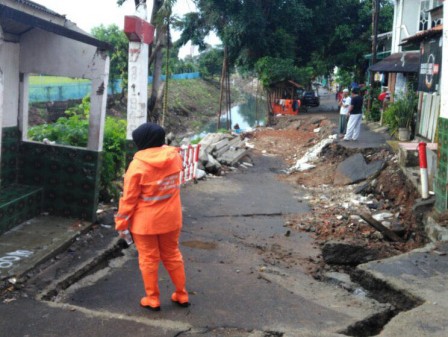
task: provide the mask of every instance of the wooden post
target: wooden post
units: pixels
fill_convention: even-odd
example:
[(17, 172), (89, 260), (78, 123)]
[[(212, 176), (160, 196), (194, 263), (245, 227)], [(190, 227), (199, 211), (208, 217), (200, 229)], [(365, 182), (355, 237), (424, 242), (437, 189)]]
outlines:
[(222, 108), (223, 97), (224, 91), (224, 80), (226, 72), (226, 64), (227, 50), (225, 46), (224, 50), (224, 54), (223, 61), (221, 78), (220, 85), (221, 88), (220, 95), (219, 107), (217, 125), (217, 130), (221, 129), (220, 128), (220, 123)]

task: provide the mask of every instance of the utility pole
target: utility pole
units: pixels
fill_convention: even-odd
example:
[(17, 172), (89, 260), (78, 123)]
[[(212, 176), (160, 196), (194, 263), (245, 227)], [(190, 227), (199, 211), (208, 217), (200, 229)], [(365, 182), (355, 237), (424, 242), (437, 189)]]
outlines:
[[(378, 26), (380, 6), (380, 0), (373, 0), (372, 6), (373, 10), (372, 11), (372, 44), (371, 63), (372, 67), (377, 61), (377, 46)], [(370, 71), (370, 81), (371, 87), (370, 89), (371, 93), (370, 97), (368, 101), (368, 106), (367, 108), (370, 112), (372, 105), (372, 97), (373, 89), (375, 88), (374, 73), (373, 71)]]

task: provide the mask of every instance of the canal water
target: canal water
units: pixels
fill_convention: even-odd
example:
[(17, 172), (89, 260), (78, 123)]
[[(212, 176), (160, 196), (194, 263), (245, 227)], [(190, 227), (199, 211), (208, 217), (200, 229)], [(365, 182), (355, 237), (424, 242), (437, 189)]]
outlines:
[[(231, 129), (235, 128), (234, 127), (237, 123), (242, 131), (249, 131), (256, 127), (265, 125), (267, 113), (267, 108), (266, 101), (259, 99), (258, 100), (253, 96), (248, 95), (244, 103), (234, 106), (231, 110)], [(215, 120), (214, 122), (210, 123), (204, 128), (203, 133), (209, 133), (216, 132), (217, 124)], [(227, 121), (225, 116), (221, 116), (221, 127), (226, 129)]]

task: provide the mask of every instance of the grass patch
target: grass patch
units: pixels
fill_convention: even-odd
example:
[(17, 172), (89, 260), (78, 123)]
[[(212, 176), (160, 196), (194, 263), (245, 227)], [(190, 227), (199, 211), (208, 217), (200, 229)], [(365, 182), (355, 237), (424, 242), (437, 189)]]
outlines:
[(29, 84), (32, 85), (45, 85), (66, 84), (84, 83), (88, 83), (91, 81), (88, 79), (74, 78), (66, 77), (52, 76), (48, 76), (32, 75), (29, 79)]

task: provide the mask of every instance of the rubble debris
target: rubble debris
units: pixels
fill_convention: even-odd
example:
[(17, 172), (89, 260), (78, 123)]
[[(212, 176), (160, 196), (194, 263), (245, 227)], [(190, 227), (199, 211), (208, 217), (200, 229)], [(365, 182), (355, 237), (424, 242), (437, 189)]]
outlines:
[(352, 242), (330, 241), (326, 242), (322, 248), (322, 256), (325, 262), (325, 263), (335, 265), (349, 265), (354, 266), (374, 260), (379, 259), (379, 254), (378, 250), (370, 248), (364, 244), (360, 244)]
[(348, 185), (360, 182), (376, 175), (384, 168), (385, 162), (384, 160), (378, 160), (367, 164), (364, 157), (361, 153), (356, 153), (338, 165), (335, 173), (334, 180), (334, 185)]
[(334, 141), (334, 138), (327, 138), (322, 140), (306, 152), (304, 156), (296, 162), (296, 164), (287, 171), (290, 173), (300, 171), (304, 171), (315, 167), (315, 165), (310, 164), (318, 159), (321, 152), (323, 148)]
[(250, 151), (245, 141), (241, 139), (239, 135), (235, 136), (235, 135), (216, 133), (209, 133), (200, 141), (201, 147), (199, 157), (200, 163), (204, 168), (207, 173), (215, 174), (219, 175), (222, 167), (222, 165), (233, 166), (245, 159), (246, 163)]
[(392, 241), (399, 242), (405, 242), (405, 240), (397, 235), (396, 233), (392, 231), (388, 228), (380, 223), (380, 222), (376, 220), (371, 216), (366, 213), (360, 213), (359, 216), (370, 225), (379, 231), (387, 238)]

